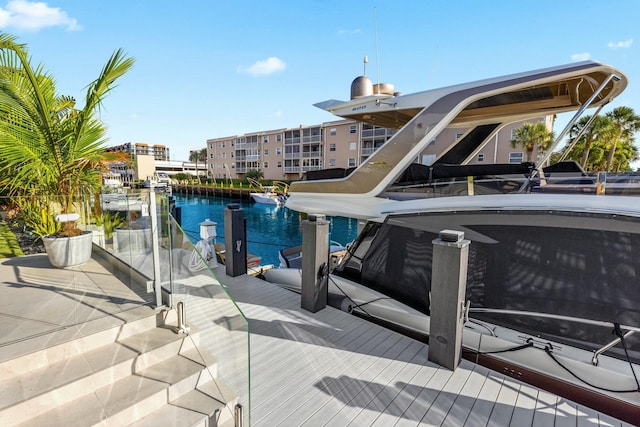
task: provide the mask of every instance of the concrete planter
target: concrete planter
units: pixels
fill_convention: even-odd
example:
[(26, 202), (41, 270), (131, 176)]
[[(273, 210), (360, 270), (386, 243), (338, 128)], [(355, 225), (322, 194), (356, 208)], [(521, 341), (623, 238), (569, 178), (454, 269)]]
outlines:
[(77, 236), (69, 237), (43, 236), (43, 240), (46, 252), (52, 265), (58, 268), (72, 267), (86, 263), (90, 259), (92, 251), (92, 243), (93, 233), (86, 231)]

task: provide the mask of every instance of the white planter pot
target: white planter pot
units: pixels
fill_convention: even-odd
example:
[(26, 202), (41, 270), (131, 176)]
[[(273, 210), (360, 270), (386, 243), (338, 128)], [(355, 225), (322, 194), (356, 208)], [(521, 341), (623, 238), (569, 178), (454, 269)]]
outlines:
[(92, 250), (92, 239), (93, 233), (86, 231), (79, 235), (72, 237), (66, 237), (44, 236), (43, 240), (46, 252), (52, 265), (59, 268), (71, 267), (86, 263), (90, 259)]

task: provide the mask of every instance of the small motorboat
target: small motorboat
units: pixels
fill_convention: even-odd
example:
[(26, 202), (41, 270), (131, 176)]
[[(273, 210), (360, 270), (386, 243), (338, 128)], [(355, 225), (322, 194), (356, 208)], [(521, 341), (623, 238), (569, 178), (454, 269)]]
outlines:
[(264, 186), (259, 182), (253, 179), (249, 179), (250, 184), (254, 187), (258, 187), (259, 191), (251, 192), (250, 195), (254, 202), (263, 204), (279, 206), (284, 206), (287, 200), (287, 195), (288, 185), (285, 183), (276, 182), (269, 186)]

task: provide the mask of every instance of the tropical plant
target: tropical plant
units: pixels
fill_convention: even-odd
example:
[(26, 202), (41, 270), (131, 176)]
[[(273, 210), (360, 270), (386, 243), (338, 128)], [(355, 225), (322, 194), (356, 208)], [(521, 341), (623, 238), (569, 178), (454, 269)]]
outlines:
[(198, 163), (206, 163), (207, 156), (207, 152), (206, 148), (202, 148), (204, 149), (190, 151), (189, 160), (190, 161), (195, 163), (196, 169), (196, 175), (200, 183), (200, 175), (198, 169)]
[(249, 182), (249, 179), (256, 180), (260, 180), (264, 178), (264, 173), (262, 170), (256, 169), (250, 169), (245, 173), (243, 181), (245, 182)]
[[(25, 45), (16, 43), (14, 36), (0, 32), (0, 175), (4, 177), (0, 182), (0, 187), (12, 195), (28, 196), (33, 200), (43, 201), (45, 196), (50, 198), (46, 207), (50, 213), (55, 207), (65, 213), (71, 213), (75, 201), (82, 195), (90, 196), (100, 184), (100, 166), (110, 157), (104, 150), (106, 130), (98, 116), (103, 101), (115, 86), (114, 82), (132, 68), (134, 60), (126, 57), (121, 48), (113, 53), (97, 78), (87, 88), (84, 107), (78, 108), (73, 97), (56, 94), (55, 79), (39, 65), (33, 67)], [(73, 221), (63, 226), (66, 236), (80, 233)], [(42, 233), (32, 216), (28, 223), (37, 233)], [(51, 227), (45, 227), (48, 233)]]
[(531, 157), (535, 148), (540, 152), (545, 152), (554, 140), (554, 136), (553, 132), (547, 129), (546, 125), (542, 122), (536, 122), (534, 123), (525, 123), (520, 127), (514, 130), (513, 137), (511, 141), (512, 147), (522, 146), (525, 150), (527, 154), (526, 161), (531, 161)]
[(619, 145), (624, 144), (633, 144), (635, 138), (634, 133), (640, 129), (640, 116), (636, 115), (634, 111), (631, 107), (621, 106), (607, 113), (606, 116), (610, 121), (611, 131), (611, 140), (609, 144), (609, 154), (607, 159), (606, 170), (608, 172), (610, 171), (614, 161), (616, 151)]
[[(638, 150), (635, 146), (635, 132), (640, 130), (639, 119), (630, 107), (618, 107), (605, 115), (597, 116), (592, 120), (592, 116), (585, 116), (577, 124), (572, 127), (568, 144), (571, 148), (565, 158), (578, 161), (586, 171), (618, 171), (631, 169), (631, 162), (638, 159)], [(587, 129), (584, 128), (591, 122)], [(580, 138), (575, 140), (580, 133)]]

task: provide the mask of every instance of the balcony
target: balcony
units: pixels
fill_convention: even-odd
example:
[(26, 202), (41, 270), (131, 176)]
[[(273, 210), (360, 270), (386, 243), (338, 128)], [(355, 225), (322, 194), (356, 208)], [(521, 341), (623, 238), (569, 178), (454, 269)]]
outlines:
[(303, 158), (322, 158), (322, 152), (320, 151), (312, 151), (310, 152), (303, 152), (302, 155)]

